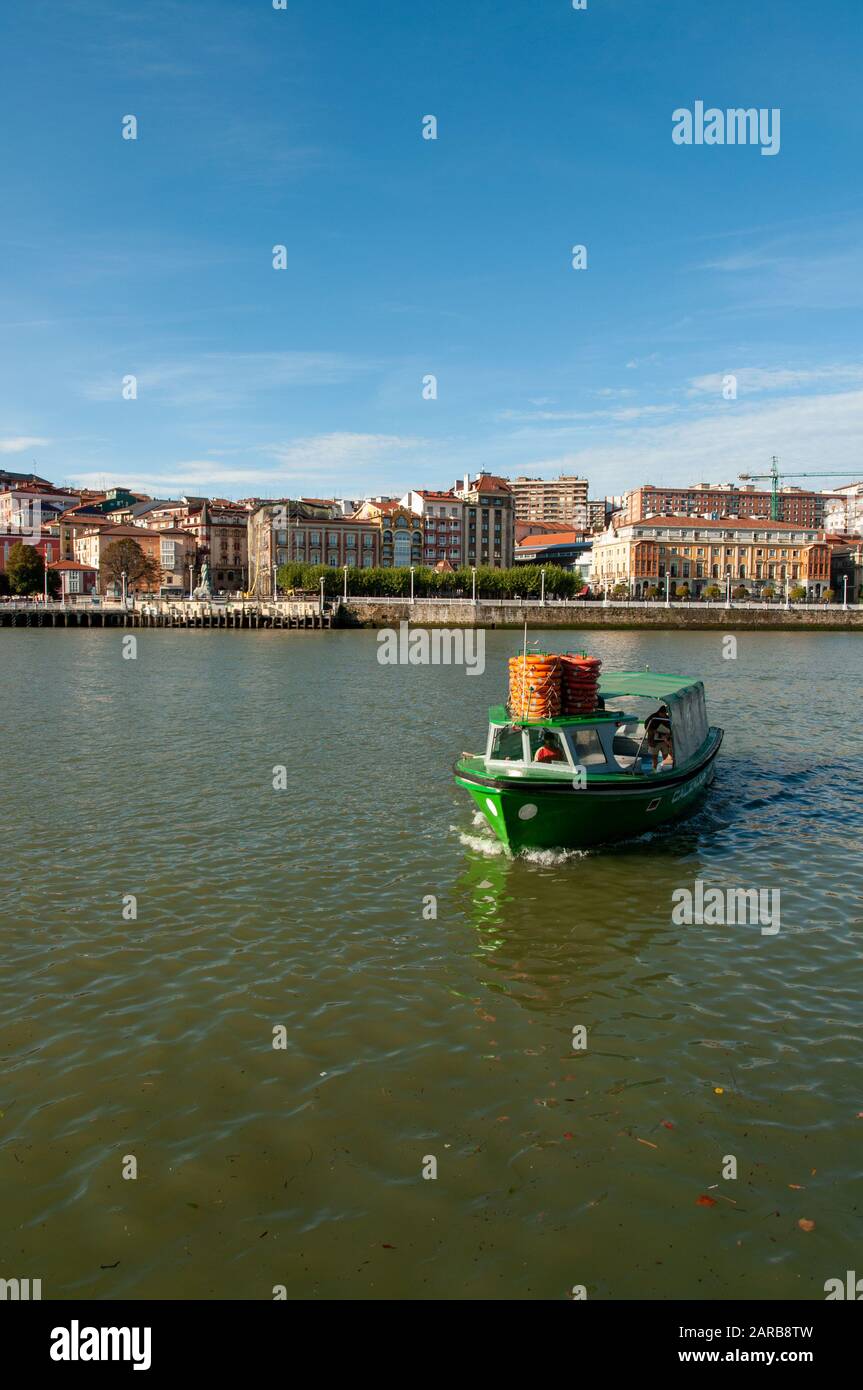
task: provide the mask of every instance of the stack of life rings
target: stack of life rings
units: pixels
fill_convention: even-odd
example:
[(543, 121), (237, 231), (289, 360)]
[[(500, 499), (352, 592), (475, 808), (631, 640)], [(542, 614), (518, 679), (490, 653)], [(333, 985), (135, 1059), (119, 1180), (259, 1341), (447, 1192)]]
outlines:
[(564, 653), (560, 658), (562, 690), (561, 712), (565, 715), (589, 715), (596, 709), (598, 701), (598, 686), (599, 674), (602, 664), (601, 659), (582, 653)]
[(513, 719), (528, 720), (538, 720), (558, 717), (561, 712), (562, 697), (561, 658), (557, 653), (530, 653), (509, 658), (509, 710)]

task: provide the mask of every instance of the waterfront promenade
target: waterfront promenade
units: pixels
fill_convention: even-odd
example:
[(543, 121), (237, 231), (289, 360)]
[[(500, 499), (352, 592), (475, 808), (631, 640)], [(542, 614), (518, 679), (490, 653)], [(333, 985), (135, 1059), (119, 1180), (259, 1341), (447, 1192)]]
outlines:
[(701, 602), (547, 600), (543, 603), (493, 599), (418, 599), (350, 596), (320, 600), (156, 600), (80, 599), (69, 602), (25, 599), (0, 603), (0, 627), (56, 628), (128, 627), (239, 630), (305, 629), (318, 630), (339, 627), (391, 627), (405, 621), (424, 627), (521, 628), (526, 620), (530, 628), (599, 629), (730, 629), (863, 631), (863, 605), (758, 603), (753, 601)]

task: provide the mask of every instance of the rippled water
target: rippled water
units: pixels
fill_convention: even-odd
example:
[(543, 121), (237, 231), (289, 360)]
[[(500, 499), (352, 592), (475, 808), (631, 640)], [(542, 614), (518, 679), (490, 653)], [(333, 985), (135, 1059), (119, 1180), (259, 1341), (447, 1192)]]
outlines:
[[(42, 1278), (44, 1297), (270, 1298), (277, 1284), (292, 1298), (563, 1298), (578, 1283), (593, 1297), (823, 1298), (823, 1281), (859, 1267), (861, 1084), (861, 640), (855, 635), (740, 634), (737, 661), (723, 660), (719, 634), (597, 633), (589, 644), (611, 670), (646, 665), (703, 677), (711, 720), (727, 729), (714, 791), (696, 818), (634, 843), (584, 854), (505, 857), (450, 779), (453, 757), (480, 742), (518, 634), (488, 633), (486, 674), (377, 665), (375, 633), (139, 632), (137, 661), (122, 660), (119, 631), (0, 632), (0, 695), (5, 716), (0, 801), (3, 843), (0, 936), (0, 1276)], [(771, 938), (754, 926), (672, 926), (672, 892), (701, 878), (713, 886), (781, 888), (782, 931)], [(581, 648), (586, 636), (554, 633), (542, 645)], [(273, 767), (286, 765), (290, 790), (273, 790)], [(587, 1051), (572, 1050), (573, 1027), (588, 1027)], [(737, 1181), (721, 1178), (724, 1156), (737, 1157)], [(137, 897), (137, 920), (123, 920), (124, 894)], [(123, 1180), (124, 1155), (137, 1158), (138, 1179)], [(423, 918), (424, 896), (437, 897), (437, 919)], [(421, 1178), (426, 1157), (437, 1158), (437, 1180)], [(276, 1026), (286, 1028), (287, 1048), (273, 1050)]]

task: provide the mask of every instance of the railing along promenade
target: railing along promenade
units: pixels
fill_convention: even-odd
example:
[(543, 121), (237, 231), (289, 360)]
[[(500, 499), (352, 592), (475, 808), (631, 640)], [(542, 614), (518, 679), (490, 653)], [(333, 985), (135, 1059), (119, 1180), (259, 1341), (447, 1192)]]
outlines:
[(525, 621), (534, 626), (715, 628), (730, 625), (770, 629), (863, 629), (863, 604), (722, 599), (716, 600), (508, 598), (362, 596), (342, 595), (336, 597), (263, 599), (133, 599), (75, 596), (45, 602), (41, 596), (0, 599), (0, 626), (31, 627), (110, 627), (244, 629), (304, 628), (317, 629), (354, 625), (379, 626), (406, 620), (418, 625), (519, 626)]

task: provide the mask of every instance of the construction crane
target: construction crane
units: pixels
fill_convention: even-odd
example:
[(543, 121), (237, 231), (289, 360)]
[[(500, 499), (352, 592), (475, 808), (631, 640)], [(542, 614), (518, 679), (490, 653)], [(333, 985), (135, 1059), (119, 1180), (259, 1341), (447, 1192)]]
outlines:
[(798, 478), (811, 478), (860, 477), (859, 473), (827, 472), (805, 472), (780, 475), (778, 466), (779, 460), (777, 456), (773, 456), (770, 474), (754, 474), (742, 473), (738, 475), (740, 480), (751, 481), (757, 481), (762, 480), (771, 482), (770, 519), (776, 521), (780, 520), (780, 500), (779, 487), (781, 479)]

